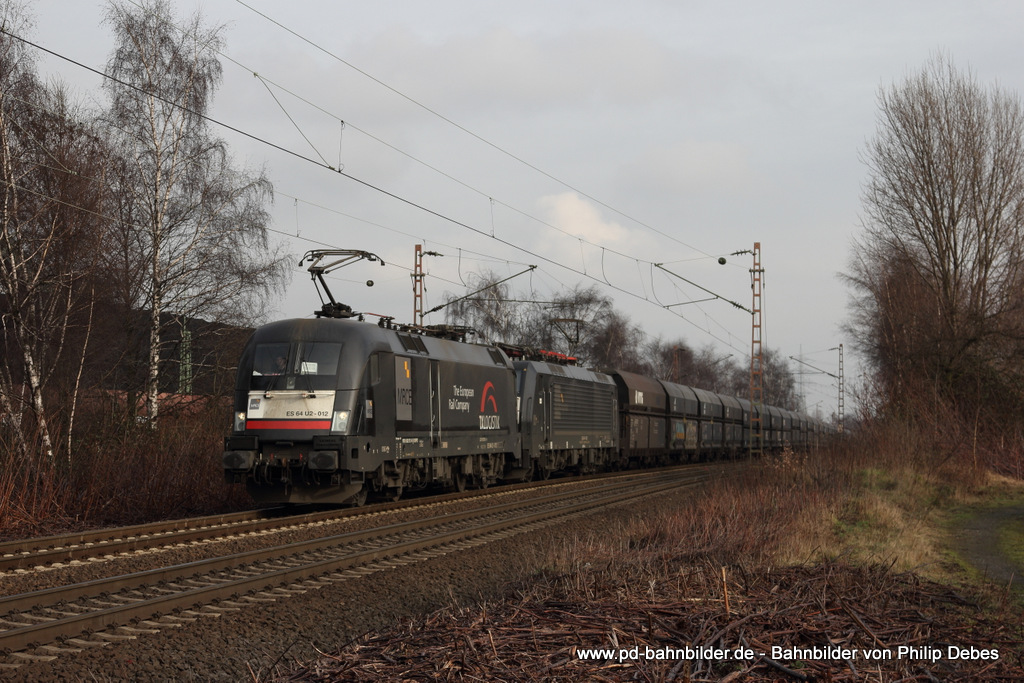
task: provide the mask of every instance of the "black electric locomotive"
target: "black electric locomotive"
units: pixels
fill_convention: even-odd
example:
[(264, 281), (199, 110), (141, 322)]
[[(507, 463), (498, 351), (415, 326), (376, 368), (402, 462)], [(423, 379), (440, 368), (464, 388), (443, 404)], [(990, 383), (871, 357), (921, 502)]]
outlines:
[[(465, 330), (393, 326), (388, 318), (369, 324), (331, 297), (314, 319), (285, 320), (262, 326), (253, 333), (240, 359), (234, 396), (234, 428), (225, 441), (223, 464), (226, 480), (245, 484), (258, 502), (361, 504), (371, 495), (395, 499), (406, 490), (434, 486), (456, 490), (547, 476), (556, 471), (580, 473), (733, 456), (750, 452), (817, 446), (829, 430), (820, 420), (695, 388), (617, 370), (596, 371), (579, 367), (562, 355), (500, 345), (465, 343)], [(312, 251), (310, 271), (330, 297), (322, 274), (355, 258), (379, 259), (365, 251)], [(328, 266), (319, 265), (326, 255), (342, 257)]]
[[(556, 471), (594, 472), (621, 464), (620, 436), (616, 427), (618, 420), (618, 405), (615, 381), (609, 375), (568, 364), (566, 357), (541, 352), (532, 354), (538, 360), (515, 360), (514, 365), (517, 375), (516, 391), (520, 407), (520, 425), (522, 440), (522, 465), (528, 469), (521, 478), (528, 478), (532, 473), (544, 479)], [(530, 352), (504, 347), (515, 358), (524, 358)]]
[(513, 364), (498, 347), (464, 343), (346, 319), (321, 318), (279, 321), (256, 329), (240, 358), (234, 401), (234, 431), (227, 439), (223, 462), (228, 480), (246, 483), (258, 502), (361, 503), (369, 492), (397, 498), (403, 490), (433, 484), (456, 488), (491, 485), (518, 466), (521, 453)]

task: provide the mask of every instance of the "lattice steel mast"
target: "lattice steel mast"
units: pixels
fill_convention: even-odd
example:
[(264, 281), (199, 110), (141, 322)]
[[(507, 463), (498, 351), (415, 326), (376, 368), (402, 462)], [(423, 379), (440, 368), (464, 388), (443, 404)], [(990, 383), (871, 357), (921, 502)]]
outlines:
[(763, 454), (763, 367), (762, 344), (762, 291), (764, 271), (761, 264), (760, 242), (755, 242), (753, 252), (753, 266), (751, 270), (752, 306), (752, 330), (750, 376), (750, 401), (752, 409), (751, 422), (751, 453), (759, 456)]

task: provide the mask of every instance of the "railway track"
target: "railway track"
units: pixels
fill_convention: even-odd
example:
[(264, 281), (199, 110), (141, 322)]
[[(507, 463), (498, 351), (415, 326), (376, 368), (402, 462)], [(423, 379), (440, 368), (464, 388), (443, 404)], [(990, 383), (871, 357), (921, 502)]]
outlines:
[[(64, 564), (144, 550), (298, 528), (337, 521), (350, 518), (404, 510), (454, 501), (494, 495), (541, 486), (559, 486), (569, 482), (587, 481), (579, 479), (554, 479), (547, 482), (533, 482), (498, 488), (416, 498), (358, 508), (347, 508), (305, 512), (310, 506), (281, 507), (94, 530), (0, 543), (0, 574), (59, 566)], [(597, 475), (588, 479), (621, 476), (615, 473)]]
[(0, 543), (0, 573), (48, 567), (78, 561), (136, 551), (285, 529), (336, 521), (347, 518), (414, 508), (435, 503), (491, 494), (511, 489), (500, 489), (418, 498), (364, 507), (301, 512), (311, 506), (283, 507), (94, 530)]
[(103, 529), (0, 543), (0, 573), (33, 567), (42, 567), (60, 563), (178, 543), (221, 537), (269, 528), (283, 523), (272, 510), (264, 511), (250, 511), (205, 517)]
[(292, 598), (336, 581), (342, 581), (396, 565), (418, 562), (638, 498), (681, 487), (697, 485), (719, 469), (709, 467), (685, 467), (614, 476), (585, 489), (541, 490), (538, 496), (523, 500), (481, 498), (479, 506), (460, 512), (448, 512), (371, 529), (294, 542), (125, 575), (5, 597), (0, 602), (0, 648), (12, 653), (13, 660), (46, 658), (143, 634), (182, 627), (187, 622), (269, 601)]

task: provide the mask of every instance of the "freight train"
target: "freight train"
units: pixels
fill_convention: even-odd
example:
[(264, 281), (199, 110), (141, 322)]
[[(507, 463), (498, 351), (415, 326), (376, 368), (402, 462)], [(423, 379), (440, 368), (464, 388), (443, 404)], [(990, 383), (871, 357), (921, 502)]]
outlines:
[(582, 473), (739, 456), (753, 452), (808, 448), (822, 441), (830, 429), (822, 421), (775, 407), (751, 405), (750, 401), (618, 370), (595, 371), (574, 365), (561, 355), (492, 344), (466, 343), (463, 331), (443, 327), (432, 329), (395, 326), (386, 318), (375, 324), (346, 316), (278, 321), (256, 329), (241, 355), (234, 395), (234, 426), (224, 445), (223, 468), (227, 482), (244, 483), (258, 502), (361, 505), (370, 496), (394, 500), (406, 491), (434, 486), (454, 490), (547, 477), (556, 472)]

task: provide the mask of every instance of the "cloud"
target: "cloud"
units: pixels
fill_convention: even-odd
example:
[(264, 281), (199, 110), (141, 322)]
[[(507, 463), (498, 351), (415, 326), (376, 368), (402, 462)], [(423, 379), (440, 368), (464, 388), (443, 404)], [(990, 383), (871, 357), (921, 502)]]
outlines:
[(621, 246), (629, 241), (629, 231), (618, 223), (604, 218), (596, 207), (573, 192), (565, 192), (559, 194), (543, 196), (538, 202), (545, 221), (564, 231), (570, 235), (601, 246)]

